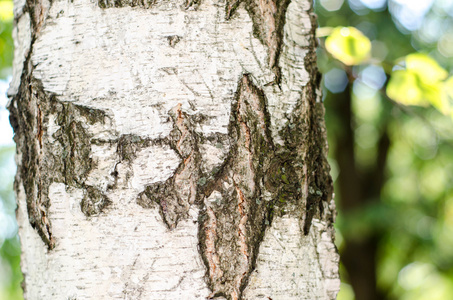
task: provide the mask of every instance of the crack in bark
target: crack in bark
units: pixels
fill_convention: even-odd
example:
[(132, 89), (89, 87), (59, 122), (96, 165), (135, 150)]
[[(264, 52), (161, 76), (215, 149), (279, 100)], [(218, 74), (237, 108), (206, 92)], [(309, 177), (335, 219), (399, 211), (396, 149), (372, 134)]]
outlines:
[[(52, 5), (52, 0), (48, 1), (49, 5), (46, 11), (46, 5), (42, 5), (45, 0), (26, 0), (23, 12), (28, 12), (30, 15), (30, 19), (32, 31), (33, 38), (34, 40), (38, 34), (45, 23), (45, 20), (47, 16), (47, 13), (50, 9)], [(33, 39), (32, 43), (32, 45), (34, 41)]]
[(262, 43), (268, 47), (268, 65), (269, 67), (275, 75), (274, 84), (280, 85), (281, 77), (281, 71), (278, 64), (282, 46), (283, 34), (283, 30), (286, 20), (286, 10), (291, 1), (292, 0), (227, 0), (225, 17), (228, 21), (233, 17), (235, 12), (241, 3), (244, 2), (245, 7), (253, 22), (254, 36), (258, 38)]

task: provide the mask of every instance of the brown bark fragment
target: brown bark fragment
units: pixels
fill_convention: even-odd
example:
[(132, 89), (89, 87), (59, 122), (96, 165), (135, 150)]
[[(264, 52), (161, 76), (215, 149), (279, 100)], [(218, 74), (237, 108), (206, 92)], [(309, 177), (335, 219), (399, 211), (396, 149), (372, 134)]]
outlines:
[(170, 145), (178, 154), (182, 160), (173, 176), (164, 182), (159, 182), (148, 186), (138, 199), (138, 203), (144, 207), (151, 207), (154, 202), (159, 204), (161, 209), (161, 213), (165, 222), (171, 230), (175, 228), (180, 220), (186, 216), (191, 205), (195, 203), (197, 196), (197, 191), (200, 169), (199, 163), (200, 159), (200, 155), (198, 149), (198, 137), (194, 130), (194, 125), (189, 116), (182, 111), (180, 103), (169, 112), (174, 124), (174, 128), (170, 134), (168, 141)]

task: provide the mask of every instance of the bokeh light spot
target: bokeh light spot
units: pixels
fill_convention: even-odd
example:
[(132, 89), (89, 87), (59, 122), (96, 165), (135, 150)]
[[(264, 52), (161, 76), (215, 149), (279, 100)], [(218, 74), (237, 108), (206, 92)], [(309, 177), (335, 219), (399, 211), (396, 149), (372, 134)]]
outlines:
[(335, 93), (339, 93), (344, 91), (348, 83), (348, 79), (346, 74), (344, 70), (336, 68), (334, 68), (327, 72), (324, 76), (324, 83), (326, 87), (330, 92)]

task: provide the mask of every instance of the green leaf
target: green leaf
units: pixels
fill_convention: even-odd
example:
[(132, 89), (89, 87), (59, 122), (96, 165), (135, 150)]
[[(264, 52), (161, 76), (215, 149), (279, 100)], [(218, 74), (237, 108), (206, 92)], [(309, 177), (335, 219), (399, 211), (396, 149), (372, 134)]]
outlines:
[(446, 113), (449, 109), (447, 103), (444, 103), (442, 95), (443, 83), (444, 82), (438, 81), (430, 84), (424, 83), (421, 84), (421, 88), (423, 92), (423, 95), (425, 98), (427, 100), (438, 110), (444, 113)]
[(448, 74), (446, 70), (439, 66), (437, 62), (426, 54), (418, 53), (414, 53), (405, 57), (406, 70), (400, 70), (393, 72), (387, 86), (387, 95), (392, 99), (405, 105), (415, 105), (426, 106), (430, 104), (444, 114), (449, 114), (451, 109), (451, 100), (453, 96), (453, 79), (442, 81), (447, 78)]
[(400, 70), (393, 72), (390, 79), (386, 89), (386, 92), (389, 97), (394, 100), (405, 105), (418, 105), (427, 106), (428, 102), (423, 98), (423, 92), (419, 86), (419, 82), (417, 74), (409, 71), (403, 70)]
[(371, 41), (357, 29), (353, 27), (337, 27), (332, 30), (331, 35), (326, 40), (326, 48), (328, 52), (332, 54), (332, 56), (347, 65), (357, 65), (369, 58), (371, 51)]
[(447, 71), (441, 67), (439, 65), (434, 59), (425, 54), (419, 53), (415, 53), (407, 56), (405, 60), (406, 64), (406, 69), (413, 72), (417, 74), (423, 82), (429, 84), (438, 82), (438, 81), (446, 79), (448, 75)]

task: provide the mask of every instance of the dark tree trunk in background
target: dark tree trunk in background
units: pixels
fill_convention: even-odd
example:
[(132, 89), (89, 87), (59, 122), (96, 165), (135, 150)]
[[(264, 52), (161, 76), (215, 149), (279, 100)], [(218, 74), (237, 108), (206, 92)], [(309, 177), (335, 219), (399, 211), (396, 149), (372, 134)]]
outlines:
[[(334, 156), (338, 164), (339, 174), (338, 179), (338, 189), (336, 193), (339, 197), (339, 206), (345, 218), (349, 215), (360, 211), (380, 200), (381, 189), (384, 182), (386, 159), (390, 143), (385, 124), (381, 132), (377, 147), (376, 163), (365, 171), (360, 169), (356, 162), (355, 151), (354, 124), (351, 95), (352, 83), (343, 92), (332, 97), (328, 105), (328, 113), (333, 113), (338, 121), (337, 125), (339, 134), (334, 137), (336, 146)], [(351, 236), (345, 231), (344, 236), (345, 247), (342, 252), (341, 259), (347, 270), (350, 282), (353, 288), (356, 300), (384, 300), (384, 295), (376, 288), (376, 253), (380, 236), (377, 231), (372, 231), (363, 236)]]

